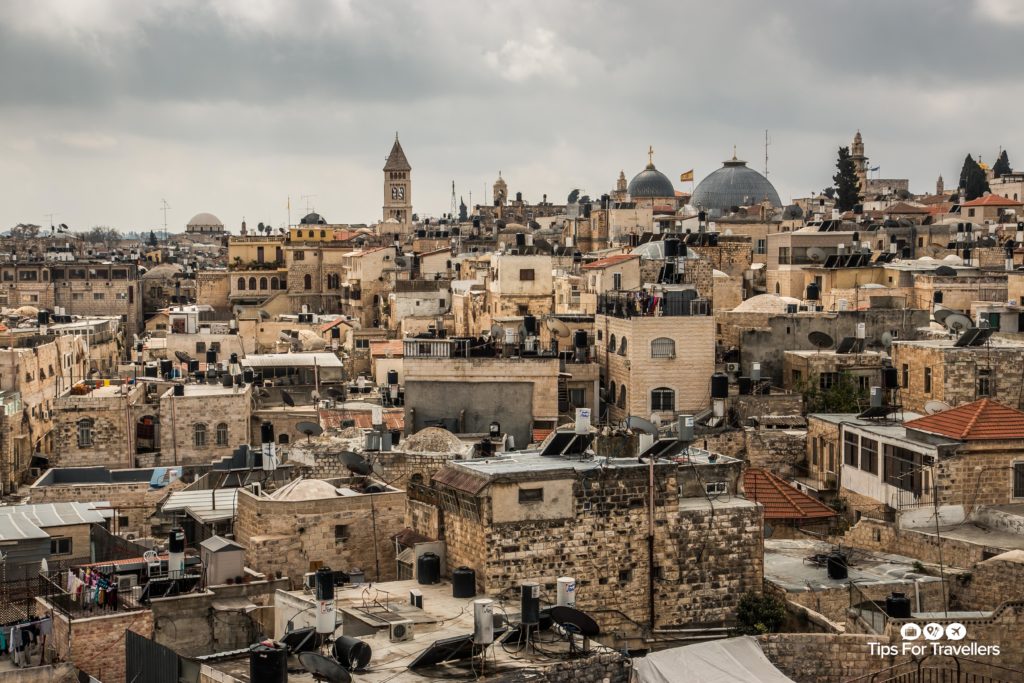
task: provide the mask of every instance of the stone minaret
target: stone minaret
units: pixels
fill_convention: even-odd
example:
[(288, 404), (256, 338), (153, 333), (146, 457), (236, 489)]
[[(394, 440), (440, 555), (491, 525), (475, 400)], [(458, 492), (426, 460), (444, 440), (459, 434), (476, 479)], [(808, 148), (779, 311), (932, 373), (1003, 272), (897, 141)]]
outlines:
[(855, 169), (860, 185), (860, 192), (862, 195), (866, 194), (868, 174), (868, 159), (865, 155), (865, 150), (864, 145), (860, 131), (858, 129), (851, 146), (851, 159), (854, 163)]

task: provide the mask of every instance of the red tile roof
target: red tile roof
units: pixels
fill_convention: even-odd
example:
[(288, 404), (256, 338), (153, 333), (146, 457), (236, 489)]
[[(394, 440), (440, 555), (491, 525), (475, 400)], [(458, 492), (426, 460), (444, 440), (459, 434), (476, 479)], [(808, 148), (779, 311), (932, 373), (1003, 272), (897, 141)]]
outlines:
[(598, 260), (582, 266), (583, 269), (601, 269), (622, 263), (631, 260), (640, 258), (636, 255), (632, 254), (616, 254)]
[(404, 347), (403, 340), (397, 339), (398, 340), (370, 341), (370, 351), (371, 357), (384, 357), (389, 354), (393, 357), (403, 357), (404, 353)]
[(837, 516), (835, 511), (817, 499), (793, 487), (779, 477), (762, 468), (748, 468), (744, 474), (744, 484), (745, 498), (760, 503), (764, 506), (764, 520), (788, 520), (803, 521), (815, 519), (825, 519)]
[(544, 441), (544, 439), (554, 431), (554, 429), (546, 428), (534, 428), (532, 431), (532, 437), (533, 443), (540, 443)]
[(1024, 439), (1024, 412), (1015, 409), (987, 398), (903, 423), (906, 428), (936, 434), (950, 438), (964, 441)]
[[(339, 429), (344, 421), (353, 420), (355, 428), (367, 429), (372, 427), (372, 411), (368, 410), (334, 409), (328, 410), (319, 410), (319, 417), (320, 425), (326, 429)], [(384, 409), (383, 414), (384, 426), (389, 430), (404, 430), (404, 409)]]
[(1016, 207), (1024, 205), (1021, 202), (1013, 200), (994, 194), (990, 194), (962, 204), (965, 207)]

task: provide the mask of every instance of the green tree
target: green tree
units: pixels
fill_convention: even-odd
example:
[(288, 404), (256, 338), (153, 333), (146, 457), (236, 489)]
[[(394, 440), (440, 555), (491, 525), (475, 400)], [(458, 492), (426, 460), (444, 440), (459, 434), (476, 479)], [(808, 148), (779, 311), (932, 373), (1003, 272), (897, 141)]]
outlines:
[(822, 388), (820, 376), (809, 377), (798, 384), (797, 389), (803, 396), (806, 413), (842, 413), (859, 412), (861, 404), (867, 399), (866, 392), (861, 390), (851, 374), (847, 372), (841, 372), (827, 388)]
[(851, 158), (849, 147), (839, 147), (836, 166), (837, 172), (833, 177), (836, 194), (836, 209), (842, 212), (852, 210), (855, 204), (859, 203), (861, 196), (861, 188), (856, 172), (855, 164)]
[(157, 247), (158, 241), (154, 231), (151, 230), (148, 240), (148, 244), (152, 247)]
[(772, 595), (749, 592), (741, 597), (737, 609), (737, 631), (743, 635), (758, 635), (778, 631), (786, 618), (786, 611), (785, 606), (781, 599)]
[(992, 168), (995, 177), (998, 178), (1012, 172), (1012, 168), (1010, 164), (1006, 150), (1002, 150)]
[(984, 195), (984, 193), (989, 191), (989, 186), (985, 172), (974, 158), (969, 153), (964, 161), (960, 176), (960, 181), (958, 186), (962, 192), (965, 200), (970, 201)]

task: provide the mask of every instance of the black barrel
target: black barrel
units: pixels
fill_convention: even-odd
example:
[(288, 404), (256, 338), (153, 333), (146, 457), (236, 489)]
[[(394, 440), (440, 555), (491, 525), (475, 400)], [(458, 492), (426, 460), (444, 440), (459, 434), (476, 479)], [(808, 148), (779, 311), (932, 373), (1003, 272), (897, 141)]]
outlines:
[(738, 378), (738, 387), (740, 395), (748, 395), (751, 393), (752, 385), (752, 381), (750, 377), (742, 376)]
[(847, 578), (848, 574), (848, 570), (845, 556), (843, 553), (835, 552), (829, 554), (827, 560), (827, 573), (829, 578), (835, 580), (843, 580)]
[(536, 625), (540, 622), (539, 607), (539, 590), (540, 586), (535, 582), (524, 582), (521, 586), (521, 623), (526, 626)]
[(728, 398), (729, 392), (729, 377), (724, 373), (714, 373), (711, 377), (711, 397), (714, 399), (723, 399)]
[(357, 670), (364, 669), (369, 663), (372, 656), (371, 647), (365, 642), (353, 637), (342, 635), (336, 639), (332, 647), (334, 658), (344, 667), (349, 670)]
[(891, 366), (887, 366), (882, 368), (882, 386), (886, 389), (893, 389), (897, 388), (899, 380), (898, 376), (898, 372), (896, 368)]
[(433, 553), (428, 552), (420, 556), (417, 560), (417, 579), (419, 584), (424, 585), (428, 585), (435, 584), (440, 582), (440, 557)]
[(810, 301), (818, 301), (820, 298), (820, 287), (814, 282), (812, 282), (807, 285), (806, 292), (806, 299)]
[(160, 375), (163, 377), (168, 377), (171, 373), (173, 369), (173, 361), (166, 359), (161, 359), (159, 363), (160, 371)]
[(159, 368), (156, 364), (152, 363), (147, 363), (144, 368), (144, 376), (147, 377), (154, 378), (158, 377)]
[(195, 374), (199, 372), (199, 361), (196, 359), (190, 359), (188, 363), (188, 370), (189, 374)]
[(183, 384), (175, 384), (173, 387), (173, 396), (178, 397), (183, 397), (185, 394), (185, 388)]
[(475, 570), (464, 566), (455, 569), (452, 573), (453, 598), (470, 598), (476, 596)]
[(170, 553), (184, 553), (185, 549), (185, 531), (179, 527), (171, 530), (169, 538), (168, 548)]
[(329, 601), (334, 599), (334, 573), (330, 568), (322, 567), (315, 572), (315, 581), (316, 597), (318, 601)]
[(399, 380), (399, 375), (397, 370), (387, 370), (387, 385), (394, 385), (398, 384)]
[(224, 374), (221, 379), (222, 387), (229, 388), (233, 386), (233, 377), (229, 374)]
[(209, 365), (217, 362), (217, 352), (211, 349), (206, 351), (206, 361)]
[(50, 320), (50, 312), (46, 310), (39, 310), (37, 313), (37, 321), (38, 325), (45, 325), (49, 324)]
[(890, 618), (911, 618), (912, 614), (911, 609), (911, 601), (904, 593), (898, 592), (894, 592), (885, 600), (885, 611)]
[(665, 256), (667, 258), (674, 258), (679, 256), (679, 248), (680, 242), (676, 239), (665, 239), (663, 245)]
[(586, 330), (579, 329), (574, 332), (573, 340), (574, 340), (574, 348), (587, 348), (588, 335)]
[(253, 383), (254, 379), (254, 372), (251, 368), (247, 368), (243, 370), (242, 376), (244, 383), (249, 384)]
[(250, 683), (287, 683), (288, 675), (287, 665), (288, 661), (288, 649), (259, 644), (250, 648)]

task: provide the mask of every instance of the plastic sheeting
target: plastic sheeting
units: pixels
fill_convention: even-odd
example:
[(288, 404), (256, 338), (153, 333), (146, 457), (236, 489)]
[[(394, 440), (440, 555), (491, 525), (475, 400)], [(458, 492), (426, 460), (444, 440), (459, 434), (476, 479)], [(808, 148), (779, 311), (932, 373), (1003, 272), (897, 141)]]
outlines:
[(634, 669), (639, 683), (681, 683), (693, 681), (704, 683), (794, 683), (791, 679), (778, 670), (767, 658), (754, 638), (747, 636), (703, 643), (659, 651), (634, 660)]

